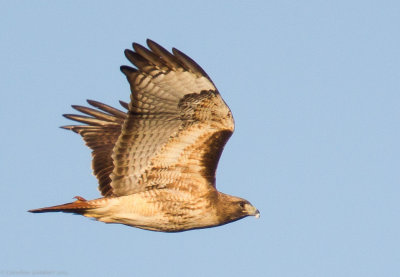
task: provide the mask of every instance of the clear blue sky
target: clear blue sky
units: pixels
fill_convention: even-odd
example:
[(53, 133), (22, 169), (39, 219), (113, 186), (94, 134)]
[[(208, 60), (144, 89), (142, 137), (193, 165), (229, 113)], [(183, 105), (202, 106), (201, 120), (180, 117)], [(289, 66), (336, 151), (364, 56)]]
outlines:
[[(400, 276), (400, 146), (400, 5), (398, 1), (285, 1), (2, 1), (0, 5), (0, 109), (1, 131), (0, 277), (20, 271), (25, 274), (43, 271), (51, 275), (86, 276), (350, 276)], [(99, 197), (96, 180), (91, 174), (90, 153), (78, 135), (57, 127), (70, 123), (62, 114), (72, 112), (71, 104), (85, 104), (85, 99), (94, 99), (113, 105), (129, 98), (129, 87), (118, 66), (127, 63), (122, 51), (134, 42), (144, 43), (146, 38), (151, 38), (167, 48), (176, 47), (192, 57), (208, 72), (233, 112), (237, 129), (226, 147), (217, 172), (217, 186), (221, 191), (249, 199), (261, 212), (261, 219), (248, 218), (221, 227), (174, 234), (157, 233), (118, 225), (109, 225), (69, 214), (29, 214), (28, 209), (69, 202), (76, 194), (90, 199)]]

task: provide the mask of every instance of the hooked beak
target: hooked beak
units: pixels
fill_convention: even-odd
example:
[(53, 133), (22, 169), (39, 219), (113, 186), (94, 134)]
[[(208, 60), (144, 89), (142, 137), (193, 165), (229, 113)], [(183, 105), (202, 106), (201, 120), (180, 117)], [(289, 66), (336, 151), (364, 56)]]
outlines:
[(248, 215), (255, 216), (255, 218), (259, 218), (260, 217), (260, 213), (258, 209), (251, 205), (249, 205), (247, 209), (248, 211)]

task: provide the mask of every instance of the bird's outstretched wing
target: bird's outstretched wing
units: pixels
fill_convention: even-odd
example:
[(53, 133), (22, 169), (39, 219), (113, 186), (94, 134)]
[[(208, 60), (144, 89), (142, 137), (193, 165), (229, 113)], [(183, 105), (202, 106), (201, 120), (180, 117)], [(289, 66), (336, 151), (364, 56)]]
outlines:
[[(127, 113), (93, 100), (88, 100), (89, 104), (97, 109), (74, 105), (71, 107), (87, 115), (65, 114), (64, 116), (72, 120), (87, 124), (88, 125), (71, 125), (61, 127), (70, 130), (71, 130), (81, 135), (86, 143), (86, 145), (92, 149), (92, 166), (94, 175), (97, 177), (99, 184), (99, 189), (104, 197), (111, 194), (110, 184), (111, 182), (110, 175), (114, 168), (113, 161), (111, 155), (116, 142), (121, 132), (122, 125), (127, 116)], [(120, 101), (121, 106), (128, 110), (128, 104), (124, 102)]]
[(99, 188), (104, 196), (122, 196), (150, 189), (167, 187), (187, 191), (208, 190), (210, 186), (215, 186), (215, 171), (224, 146), (234, 130), (234, 121), (230, 110), (223, 100), (209, 77), (194, 61), (175, 48), (171, 53), (152, 41), (148, 40), (149, 50), (138, 44), (133, 44), (134, 51), (126, 50), (125, 55), (137, 68), (122, 66), (121, 71), (127, 76), (132, 92), (127, 114), (97, 102), (88, 102), (106, 113), (87, 108), (74, 106), (78, 110), (93, 117), (67, 115), (71, 119), (82, 122), (89, 125), (70, 126), (66, 127), (81, 134), (87, 143), (93, 150), (93, 167), (100, 184)]

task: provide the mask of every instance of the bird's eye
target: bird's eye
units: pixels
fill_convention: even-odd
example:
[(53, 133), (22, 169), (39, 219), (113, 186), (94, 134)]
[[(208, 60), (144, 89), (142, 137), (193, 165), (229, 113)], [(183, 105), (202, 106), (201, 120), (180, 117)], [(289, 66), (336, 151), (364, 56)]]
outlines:
[(245, 202), (240, 202), (239, 204), (241, 208), (244, 208), (245, 206)]

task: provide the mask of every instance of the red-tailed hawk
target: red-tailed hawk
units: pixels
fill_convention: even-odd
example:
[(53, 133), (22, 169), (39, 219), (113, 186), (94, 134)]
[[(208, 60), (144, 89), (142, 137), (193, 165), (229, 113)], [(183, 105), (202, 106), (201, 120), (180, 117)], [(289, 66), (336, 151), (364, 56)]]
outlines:
[(77, 197), (75, 202), (29, 211), (36, 213), (59, 211), (78, 214), (108, 223), (119, 223), (153, 231), (175, 232), (221, 225), (249, 216), (259, 217), (259, 211), (245, 199), (228, 195), (217, 191), (215, 176), (218, 162), (224, 147), (234, 130), (234, 122), (230, 109), (225, 103), (211, 80), (201, 67), (185, 54), (174, 48), (171, 53), (151, 40), (147, 40), (148, 49), (138, 44), (133, 44), (134, 51), (125, 50), (125, 55), (137, 69), (122, 65), (121, 70), (126, 76), (131, 86), (131, 103), (119, 102), (127, 110), (122, 111), (95, 101), (87, 100), (93, 108), (78, 106), (72, 107), (85, 115), (68, 114), (64, 117), (85, 124), (62, 127), (81, 135), (86, 143), (92, 150), (92, 166), (99, 183), (99, 189), (103, 197), (98, 199), (88, 201), (81, 197)]

